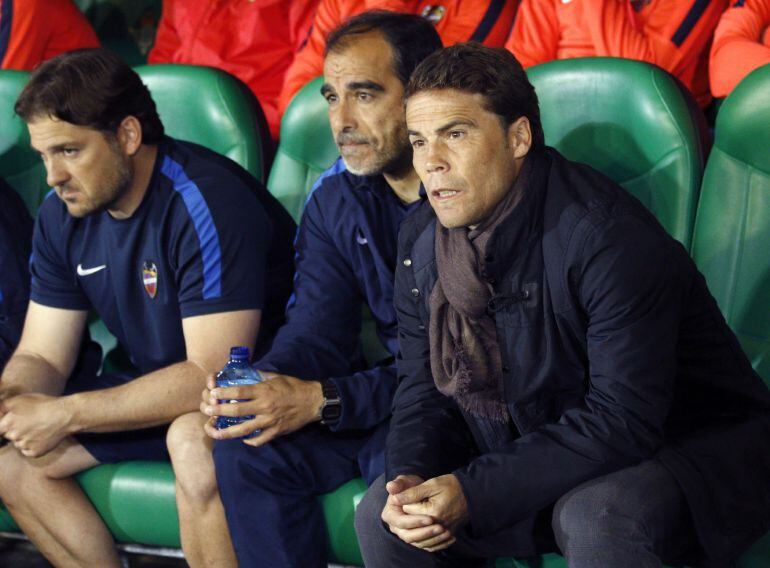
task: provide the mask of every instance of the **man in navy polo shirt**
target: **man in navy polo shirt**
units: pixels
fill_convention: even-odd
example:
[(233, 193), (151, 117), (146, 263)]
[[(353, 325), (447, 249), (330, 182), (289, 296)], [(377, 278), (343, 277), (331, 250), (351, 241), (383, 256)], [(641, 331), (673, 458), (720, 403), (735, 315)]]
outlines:
[[(270, 380), (235, 391), (214, 390), (202, 405), (206, 414), (257, 414), (255, 419), (219, 432), (208, 423), (207, 432), (218, 440), (214, 448), (216, 479), (240, 566), (326, 567), (324, 520), (316, 497), (360, 475), (371, 481), (384, 469), (384, 442), (397, 377), (391, 362), (369, 367), (362, 363), (359, 344), (362, 304), (369, 306), (380, 338), (392, 356), (396, 354), (396, 316), (392, 303), (398, 227), (418, 201), (420, 183), (412, 167), (402, 101), (403, 88), (416, 65), (442, 44), (430, 23), (414, 15), (382, 12), (362, 14), (329, 35), (322, 92), (329, 104), (330, 125), (343, 157), (319, 178), (307, 202), (296, 241), (297, 272), (285, 324), (278, 333), (268, 354), (254, 364)], [(200, 510), (214, 510), (211, 501), (218, 500), (210, 455), (190, 453), (182, 484), (195, 485), (210, 502)], [(217, 405), (216, 397), (228, 392), (251, 402)], [(226, 529), (223, 523), (209, 517), (207, 535)], [(244, 441), (233, 439), (261, 428), (261, 435)], [(204, 492), (206, 481), (215, 489)]]
[[(258, 182), (233, 162), (199, 146), (167, 138), (151, 97), (137, 74), (107, 50), (87, 50), (61, 55), (36, 69), (14, 108), (28, 126), (32, 146), (42, 157), (52, 191), (41, 206), (34, 232), (31, 268), (31, 298), (20, 344), (5, 368), (0, 383), (0, 433), (12, 443), (0, 450), (0, 496), (21, 528), (53, 564), (116, 567), (120, 564), (110, 533), (71, 475), (100, 463), (134, 459), (166, 459), (163, 425), (197, 407), (206, 376), (222, 366), (232, 345), (260, 346), (281, 318), (291, 277), (293, 224), (288, 215)], [(137, 371), (135, 376), (105, 376), (69, 382), (90, 308), (95, 310), (123, 347)]]
[(4, 179), (0, 177), (0, 371), (10, 357), (19, 340), (29, 297), (29, 275), (28, 266), (32, 229), (32, 221), (20, 197), (7, 183)]

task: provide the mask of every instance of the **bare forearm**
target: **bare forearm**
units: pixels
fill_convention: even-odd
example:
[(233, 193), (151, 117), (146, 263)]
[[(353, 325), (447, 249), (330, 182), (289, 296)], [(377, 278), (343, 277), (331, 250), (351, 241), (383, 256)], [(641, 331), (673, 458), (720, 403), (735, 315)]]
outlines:
[(65, 397), (61, 401), (68, 409), (71, 414), (70, 433), (83, 432), (109, 432), (144, 428), (168, 423), (182, 414), (198, 409), (201, 392), (205, 385), (206, 371), (201, 366), (189, 361), (183, 361), (158, 370), (117, 387), (81, 393)]
[(63, 390), (67, 378), (44, 358), (36, 354), (17, 351), (8, 362), (0, 379), (0, 399), (4, 399), (21, 394), (32, 393), (40, 393), (50, 395), (59, 395)]

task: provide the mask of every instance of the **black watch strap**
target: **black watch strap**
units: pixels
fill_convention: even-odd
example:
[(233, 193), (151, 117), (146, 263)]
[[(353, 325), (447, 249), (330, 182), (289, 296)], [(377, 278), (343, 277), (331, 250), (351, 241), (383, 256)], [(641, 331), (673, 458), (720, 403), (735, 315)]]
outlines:
[(339, 422), (341, 415), (341, 400), (339, 396), (338, 390), (334, 382), (330, 380), (321, 381), (322, 391), (324, 401), (321, 410), (321, 424), (328, 426), (334, 426)]

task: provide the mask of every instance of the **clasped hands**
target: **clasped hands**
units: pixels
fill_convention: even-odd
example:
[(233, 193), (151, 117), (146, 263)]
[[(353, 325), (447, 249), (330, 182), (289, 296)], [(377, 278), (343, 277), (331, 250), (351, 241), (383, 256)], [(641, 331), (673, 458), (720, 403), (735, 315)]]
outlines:
[[(219, 440), (245, 437), (258, 429), (262, 432), (256, 437), (244, 439), (243, 442), (252, 446), (260, 446), (278, 437), (297, 430), (309, 423), (320, 419), (319, 409), (324, 401), (320, 382), (304, 380), (282, 374), (261, 371), (264, 381), (260, 383), (233, 387), (217, 387), (214, 375), (207, 377), (207, 388), (203, 390), (200, 408), (202, 413), (211, 417), (203, 427), (210, 437)], [(216, 416), (246, 416), (255, 414), (255, 418), (221, 430), (216, 429)], [(222, 403), (218, 400), (239, 400), (242, 402)]]
[(406, 543), (429, 552), (435, 552), (450, 547), (456, 540), (456, 533), (468, 520), (468, 504), (461, 486), (455, 474), (447, 474), (425, 481), (417, 475), (400, 475), (385, 485), (389, 495), (382, 513), (381, 517), (393, 533)]
[(66, 397), (56, 397), (40, 394), (23, 394), (6, 398), (0, 402), (0, 435), (14, 445), (24, 456), (34, 458), (41, 457), (53, 449), (70, 433), (68, 428), (72, 418), (68, 411), (66, 403)]

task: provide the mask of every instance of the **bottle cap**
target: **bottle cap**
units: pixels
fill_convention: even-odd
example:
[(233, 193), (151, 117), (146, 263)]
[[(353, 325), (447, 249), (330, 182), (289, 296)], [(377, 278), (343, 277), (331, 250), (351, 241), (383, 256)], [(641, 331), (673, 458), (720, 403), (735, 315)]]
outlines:
[(242, 360), (249, 361), (249, 348), (244, 346), (235, 346), (231, 347), (230, 354), (230, 359)]

